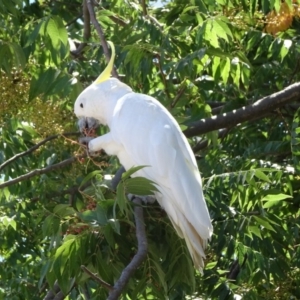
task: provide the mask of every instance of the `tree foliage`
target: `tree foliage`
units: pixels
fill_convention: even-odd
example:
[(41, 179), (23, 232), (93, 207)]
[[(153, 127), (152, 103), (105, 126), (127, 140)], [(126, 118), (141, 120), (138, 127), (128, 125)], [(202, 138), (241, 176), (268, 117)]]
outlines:
[[(238, 294), (244, 299), (300, 299), (300, 248), (299, 225), (300, 187), (299, 183), (300, 129), (299, 88), (293, 84), (299, 81), (300, 26), (298, 1), (216, 0), (167, 1), (158, 6), (156, 2), (138, 1), (104, 0), (93, 7), (106, 39), (115, 43), (117, 56), (115, 66), (121, 80), (137, 91), (156, 97), (177, 119), (194, 149), (202, 176), (204, 191), (214, 227), (214, 234), (207, 250), (206, 266), (202, 275), (194, 269), (185, 244), (176, 234), (165, 213), (156, 203), (144, 207), (148, 252), (146, 260), (137, 270), (123, 291), (123, 299), (192, 299), (196, 298), (231, 299)], [(111, 177), (119, 167), (117, 159), (102, 154), (96, 159), (86, 158), (84, 150), (78, 145), (73, 105), (78, 94), (97, 77), (107, 64), (97, 32), (91, 24), (86, 1), (37, 1), (5, 0), (0, 2), (0, 208), (0, 299), (42, 299), (55, 287), (68, 299), (106, 299), (108, 290), (82, 269), (82, 265), (112, 286), (137, 251), (133, 204), (126, 199), (127, 192), (149, 194), (154, 186), (143, 178), (130, 179), (130, 172), (124, 174), (116, 190), (112, 188)], [(253, 116), (248, 107), (260, 105), (257, 101), (271, 94), (269, 110)], [(238, 124), (230, 122), (225, 126), (217, 122), (228, 115), (242, 112), (246, 115)], [(201, 128), (201, 124), (208, 124), (200, 135), (188, 130)], [(288, 87), (290, 95), (283, 101), (285, 94), (275, 94)], [(108, 129), (102, 127), (97, 134), (104, 134)], [(212, 120), (216, 126), (209, 127)]]

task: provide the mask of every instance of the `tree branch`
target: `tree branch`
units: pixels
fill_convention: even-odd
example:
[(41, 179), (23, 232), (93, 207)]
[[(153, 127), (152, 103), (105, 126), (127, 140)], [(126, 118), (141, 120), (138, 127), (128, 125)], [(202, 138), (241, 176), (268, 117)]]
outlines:
[(6, 187), (10, 186), (19, 182), (21, 182), (38, 175), (44, 174), (54, 170), (59, 169), (71, 164), (77, 160), (81, 158), (86, 157), (86, 155), (81, 155), (79, 156), (75, 156), (65, 160), (59, 163), (52, 165), (46, 167), (41, 169), (36, 169), (28, 173), (12, 179), (0, 184), (0, 189)]
[(114, 290), (113, 289), (113, 287), (111, 285), (104, 281), (95, 274), (94, 274), (88, 269), (83, 265), (81, 265), (81, 269), (91, 277), (97, 282), (101, 285), (103, 286), (110, 291)]
[(177, 103), (180, 99), (184, 92), (186, 88), (185, 81), (186, 83), (186, 79), (185, 78), (178, 92), (173, 100), (171, 104), (171, 108), (174, 108)]
[[(98, 21), (97, 21), (93, 5), (91, 0), (86, 0), (87, 5), (90, 16), (91, 21), (93, 24), (100, 38), (100, 40), (103, 50), (105, 56), (108, 63), (110, 60), (110, 56), (107, 43), (102, 29)], [(115, 69), (116, 68), (113, 68), (112, 73), (113, 77), (118, 78), (118, 74)]]
[(295, 83), (278, 92), (263, 98), (250, 105), (232, 111), (228, 113), (224, 113), (220, 115), (197, 121), (190, 124), (189, 128), (184, 131), (184, 134), (188, 137), (194, 136), (207, 133), (211, 131), (234, 126), (240, 123), (253, 120), (264, 117), (265, 115), (282, 106), (290, 102), (297, 100), (300, 96), (300, 83)]
[(7, 160), (2, 164), (0, 166), (0, 171), (6, 166), (14, 161), (19, 158), (29, 154), (37, 149), (41, 146), (49, 141), (50, 141), (59, 137), (70, 136), (76, 135), (80, 135), (80, 133), (78, 132), (69, 132), (71, 133), (66, 133), (53, 135), (48, 137), (37, 144), (29, 149), (23, 152), (19, 153)]
[(65, 297), (62, 292), (57, 282), (58, 281), (56, 281), (53, 287), (53, 289), (49, 290), (47, 294), (44, 298), (43, 300), (63, 300)]
[(89, 39), (91, 35), (90, 21), (90, 17), (86, 2), (86, 0), (83, 0), (82, 6), (83, 8), (83, 16), (84, 24), (83, 37), (83, 41), (78, 47), (76, 50), (71, 52), (75, 57), (79, 56), (87, 44), (87, 42)]
[(124, 167), (122, 165), (115, 174), (111, 181), (111, 186), (113, 190), (116, 190), (117, 189), (117, 185), (118, 185), (122, 178), (122, 174), (126, 171)]
[(143, 12), (143, 15), (146, 16), (148, 15), (147, 10), (147, 8), (145, 0), (141, 0), (141, 4)]
[(109, 294), (107, 300), (117, 300), (121, 294), (127, 284), (129, 280), (136, 270), (142, 263), (146, 259), (147, 253), (147, 242), (145, 230), (143, 213), (143, 209), (141, 205), (143, 201), (139, 198), (134, 198), (133, 202), (136, 204), (134, 208), (134, 212), (136, 227), (136, 235), (138, 242), (138, 250), (132, 260), (123, 271), (120, 277), (114, 286), (112, 291)]

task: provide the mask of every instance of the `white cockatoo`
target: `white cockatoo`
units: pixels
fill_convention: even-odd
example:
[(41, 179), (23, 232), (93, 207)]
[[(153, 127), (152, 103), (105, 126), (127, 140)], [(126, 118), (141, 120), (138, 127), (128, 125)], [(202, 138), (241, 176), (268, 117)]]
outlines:
[(87, 87), (78, 97), (75, 103), (74, 110), (76, 115), (79, 119), (79, 125), (82, 131), (90, 129), (95, 125), (95, 121), (108, 126), (110, 130), (107, 134), (91, 139), (88, 143), (88, 151), (95, 152), (103, 149), (109, 155), (116, 155), (123, 166), (127, 170), (135, 166), (147, 166), (132, 175), (141, 176), (156, 182), (158, 191), (154, 193), (156, 198), (168, 215), (179, 236), (184, 238), (196, 268), (202, 271), (204, 265), (203, 260), (205, 256), (204, 250), (212, 234), (212, 225), (202, 189), (201, 179), (195, 158), (188, 142), (175, 119), (161, 103), (150, 96), (133, 92), (129, 86), (114, 78), (109, 78), (113, 67), (115, 52), (113, 44), (109, 42), (112, 49), (111, 59), (107, 67), (94, 83)]

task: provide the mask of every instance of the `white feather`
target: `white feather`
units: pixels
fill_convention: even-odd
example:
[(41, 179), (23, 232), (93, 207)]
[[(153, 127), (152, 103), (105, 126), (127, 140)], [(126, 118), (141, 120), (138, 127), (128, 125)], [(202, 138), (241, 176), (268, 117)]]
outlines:
[[(152, 180), (158, 184), (159, 193), (156, 193), (156, 197), (161, 206), (166, 210), (179, 236), (185, 238), (189, 250), (195, 265), (201, 271), (203, 267), (204, 250), (212, 234), (212, 226), (206, 204), (203, 196), (201, 179), (195, 158), (191, 149), (177, 122), (167, 110), (155, 98), (142, 94), (134, 93), (129, 87), (115, 79), (111, 78), (103, 83), (89, 87), (77, 99), (75, 105), (75, 112), (78, 117), (92, 117), (109, 126), (110, 132), (91, 141), (88, 147), (93, 151), (104, 149), (109, 155), (117, 155), (122, 165), (127, 169), (134, 166), (145, 165), (150, 165), (138, 171), (134, 176), (142, 176)], [(84, 108), (79, 106), (84, 100)]]

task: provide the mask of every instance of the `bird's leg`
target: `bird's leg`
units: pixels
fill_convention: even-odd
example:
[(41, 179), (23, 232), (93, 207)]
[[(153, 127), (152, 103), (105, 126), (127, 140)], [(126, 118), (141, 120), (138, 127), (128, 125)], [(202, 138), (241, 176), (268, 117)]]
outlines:
[(128, 194), (127, 196), (130, 201), (132, 201), (135, 199), (133, 198), (138, 198), (142, 200), (144, 204), (153, 204), (156, 200), (155, 196), (151, 195), (143, 196), (131, 194)]
[[(155, 197), (151, 195), (145, 196), (136, 195), (132, 194), (128, 194), (127, 197), (129, 201), (133, 201), (135, 199), (133, 198), (138, 198), (142, 200), (145, 204), (152, 204), (154, 203), (156, 199)], [(113, 190), (116, 190), (118, 185), (122, 178), (122, 174), (127, 171), (125, 169), (122, 165), (116, 173), (111, 182)]]

